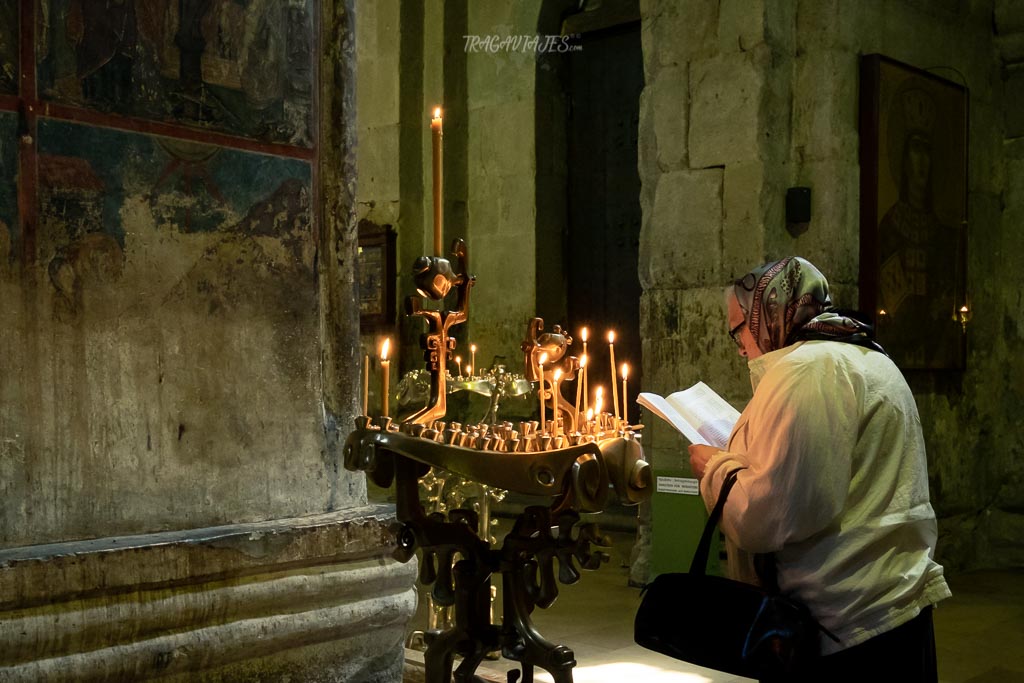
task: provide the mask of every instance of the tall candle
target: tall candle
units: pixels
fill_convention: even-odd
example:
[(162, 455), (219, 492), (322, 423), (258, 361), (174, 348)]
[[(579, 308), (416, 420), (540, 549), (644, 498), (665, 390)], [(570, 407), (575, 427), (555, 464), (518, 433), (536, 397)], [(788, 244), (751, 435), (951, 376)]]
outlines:
[(614, 331), (609, 331), (608, 336), (610, 358), (611, 370), (611, 383), (613, 398), (613, 417), (618, 418), (619, 410), (618, 393), (616, 383), (617, 375), (615, 363), (614, 346), (615, 335)]
[(381, 348), (382, 388), (381, 392), (382, 396), (382, 416), (389, 416), (389, 379), (390, 361), (388, 358), (388, 354), (390, 346), (390, 338), (385, 338)]
[(363, 366), (364, 368), (362, 392), (362, 415), (369, 415), (368, 410), (369, 376), (370, 372), (369, 359), (369, 355), (365, 353)]
[[(589, 408), (588, 379), (588, 372), (585, 366), (583, 366), (583, 391), (584, 411), (586, 412)], [(583, 358), (587, 358), (587, 344), (589, 332), (587, 327), (583, 327), (581, 331), (581, 338), (583, 345)]]
[(462, 376), (461, 356), (455, 356), (454, 361), (456, 365), (457, 369), (457, 376), (460, 377)]
[(628, 407), (627, 380), (629, 369), (628, 364), (623, 363), (621, 367), (622, 379), (622, 419), (623, 423), (628, 425)]
[[(471, 357), (470, 368), (477, 368), (475, 361), (475, 355), (477, 348), (476, 344), (470, 344)], [(471, 375), (472, 370), (468, 371)]]
[(548, 355), (546, 352), (540, 354), (538, 361), (538, 373), (539, 377), (538, 392), (540, 407), (540, 428), (542, 435), (546, 429), (545, 406), (546, 408), (544, 381), (544, 364), (547, 361)]
[(439, 257), (443, 255), (442, 236), (443, 207), (442, 200), (443, 177), (442, 168), (442, 126), (441, 107), (435, 107), (431, 121), (433, 189), (434, 251), (435, 256)]
[(580, 402), (583, 384), (583, 379), (587, 362), (587, 357), (584, 353), (580, 360), (580, 369), (577, 378), (577, 387), (576, 398), (574, 406), (575, 412), (575, 419), (577, 423), (577, 431), (579, 431), (579, 426)]
[(553, 390), (553, 413), (552, 436), (557, 437), (559, 436), (559, 396), (560, 390), (559, 386), (562, 373), (561, 369), (556, 369), (554, 373)]

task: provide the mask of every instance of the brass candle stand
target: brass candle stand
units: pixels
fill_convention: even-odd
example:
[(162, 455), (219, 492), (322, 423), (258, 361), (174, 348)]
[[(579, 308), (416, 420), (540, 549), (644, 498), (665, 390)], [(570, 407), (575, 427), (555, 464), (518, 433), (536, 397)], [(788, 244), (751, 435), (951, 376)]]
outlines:
[[(476, 670), (486, 654), (499, 650), (504, 658), (518, 662), (522, 670), (509, 671), (509, 682), (532, 683), (535, 666), (548, 670), (556, 683), (572, 683), (573, 650), (546, 641), (531, 623), (532, 610), (551, 606), (558, 594), (557, 583), (574, 584), (580, 577), (579, 568), (596, 569), (607, 556), (595, 547), (608, 546), (593, 523), (581, 523), (580, 513), (603, 511), (613, 487), (620, 501), (632, 505), (650, 496), (650, 473), (636, 434), (628, 426), (605, 422), (583, 425), (572, 410), (555, 413), (550, 433), (540, 433), (535, 422), (463, 425), (446, 422), (446, 358), (455, 345), (449, 334), (451, 327), (466, 320), (473, 277), (467, 274), (468, 255), (465, 243), (456, 239), (452, 249), (456, 269), (446, 259), (422, 257), (414, 263), (416, 290), (425, 298), (441, 302), (453, 286), (458, 292), (456, 311), (426, 310), (421, 299), (410, 296), (405, 303), (407, 314), (426, 318), (430, 330), (420, 338), (432, 381), (427, 405), (399, 424), (387, 418), (358, 417), (343, 451), (346, 469), (365, 471), (379, 487), (395, 486), (396, 516), (400, 526), (395, 557), (404, 562), (421, 550), (420, 582), (431, 586), (434, 603), (454, 607), (454, 625), (425, 633), (425, 683), (480, 683)], [(470, 509), (425, 512), (420, 496), (420, 479), (435, 467), (488, 487), (551, 499), (550, 505), (527, 506), (498, 547), (493, 547), (486, 529), (481, 536), (478, 515)], [(555, 371), (571, 376), (579, 366), (575, 358), (564, 355), (572, 341), (557, 329), (545, 337), (542, 320), (533, 320), (523, 344), (527, 378), (536, 381), (544, 393)], [(494, 573), (502, 574), (502, 623), (491, 623), (491, 584)], [(541, 353), (549, 353), (546, 364), (537, 362)], [(453, 672), (456, 656), (463, 661)]]

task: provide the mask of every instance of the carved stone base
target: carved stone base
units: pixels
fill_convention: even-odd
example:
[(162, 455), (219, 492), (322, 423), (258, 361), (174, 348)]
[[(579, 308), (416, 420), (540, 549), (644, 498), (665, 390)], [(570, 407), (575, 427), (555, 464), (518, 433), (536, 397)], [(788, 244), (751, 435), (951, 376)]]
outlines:
[(402, 680), (405, 626), (415, 609), (415, 560), (404, 565), (389, 558), (395, 546), (393, 507), (369, 506), (335, 513), (249, 524), (0, 550), (0, 681), (116, 681), (158, 679), (173, 681), (339, 681), (367, 683)]

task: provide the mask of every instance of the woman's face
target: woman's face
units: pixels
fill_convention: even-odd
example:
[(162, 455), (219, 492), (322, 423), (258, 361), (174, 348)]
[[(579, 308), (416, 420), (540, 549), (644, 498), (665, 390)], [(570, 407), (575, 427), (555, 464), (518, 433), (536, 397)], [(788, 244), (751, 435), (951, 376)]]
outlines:
[(739, 348), (738, 353), (749, 360), (759, 357), (763, 354), (749, 328), (736, 296), (733, 294), (728, 297), (728, 317), (729, 333)]

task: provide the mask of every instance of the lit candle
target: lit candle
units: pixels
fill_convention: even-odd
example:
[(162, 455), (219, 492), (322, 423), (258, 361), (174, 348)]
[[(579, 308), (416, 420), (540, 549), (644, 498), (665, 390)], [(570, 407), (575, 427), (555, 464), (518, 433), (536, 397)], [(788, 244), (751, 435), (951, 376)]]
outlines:
[(614, 331), (609, 331), (608, 336), (610, 358), (611, 370), (611, 383), (613, 398), (613, 417), (618, 418), (619, 412), (619, 408), (618, 395), (616, 383), (616, 371), (614, 351), (614, 345), (615, 335)]
[(538, 389), (540, 408), (540, 428), (542, 435), (546, 430), (545, 406), (546, 408), (544, 381), (544, 371), (543, 367), (549, 355), (545, 352), (540, 354), (538, 361), (539, 378)]
[(382, 416), (389, 416), (389, 379), (390, 361), (388, 358), (388, 354), (390, 346), (390, 338), (385, 338), (381, 348), (380, 359), (381, 357), (382, 379)]
[[(475, 355), (477, 348), (476, 344), (471, 344), (470, 347), (471, 355), (471, 359), (470, 368), (475, 368), (476, 366), (475, 359)], [(467, 372), (471, 372), (471, 370)]]
[(622, 379), (622, 419), (623, 423), (628, 425), (628, 416), (627, 380), (629, 369), (628, 364), (623, 363), (621, 367)]
[(472, 365), (467, 365), (466, 368), (466, 374), (467, 378), (471, 378), (472, 377), (473, 367)]
[(575, 420), (579, 422), (580, 405), (581, 393), (582, 395), (583, 379), (587, 362), (587, 357), (584, 353), (580, 360), (580, 369), (577, 378), (577, 387), (576, 398), (574, 406), (575, 412)]
[(368, 415), (369, 373), (370, 375), (369, 358), (369, 354), (364, 354), (364, 366), (362, 400), (362, 415)]
[(442, 126), (441, 107), (435, 107), (431, 121), (433, 176), (434, 242), (434, 252), (437, 257), (442, 256), (442, 216), (443, 212), (442, 199), (442, 188), (443, 184), (442, 175)]
[[(584, 364), (583, 379), (583, 391), (584, 411), (586, 412), (589, 408), (588, 379), (588, 372)], [(587, 358), (587, 343), (589, 332), (587, 327), (583, 327), (581, 331), (581, 338), (583, 345), (583, 358)]]
[(556, 369), (554, 373), (553, 390), (553, 416), (552, 435), (555, 437), (559, 436), (559, 386), (562, 373), (561, 369)]
[(457, 376), (460, 377), (462, 376), (461, 356), (455, 356), (454, 361), (456, 365), (457, 371)]
[(589, 408), (586, 412), (586, 417), (588, 432), (590, 431), (591, 424), (593, 420), (594, 416), (594, 410)]

